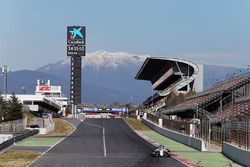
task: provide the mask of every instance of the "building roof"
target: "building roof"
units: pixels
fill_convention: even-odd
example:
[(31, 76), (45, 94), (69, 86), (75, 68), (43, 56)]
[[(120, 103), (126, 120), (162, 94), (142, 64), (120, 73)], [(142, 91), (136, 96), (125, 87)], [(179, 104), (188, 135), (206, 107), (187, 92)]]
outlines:
[(184, 76), (191, 76), (194, 72), (194, 68), (190, 64), (190, 62), (182, 59), (172, 59), (156, 57), (148, 57), (144, 62), (140, 69), (135, 78), (139, 80), (146, 80), (151, 81), (154, 90), (163, 90), (175, 83), (175, 82), (179, 80)]

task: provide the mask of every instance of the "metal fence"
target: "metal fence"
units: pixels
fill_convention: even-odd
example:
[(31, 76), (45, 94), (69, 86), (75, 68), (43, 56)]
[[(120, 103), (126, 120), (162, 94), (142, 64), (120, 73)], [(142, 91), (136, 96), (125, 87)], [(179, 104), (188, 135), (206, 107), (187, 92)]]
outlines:
[(171, 119), (163, 118), (162, 117), (151, 114), (148, 113), (147, 115), (147, 119), (156, 124), (159, 124), (159, 118), (162, 118), (162, 126), (165, 128), (181, 133), (188, 135), (190, 135), (191, 131), (190, 133), (190, 126), (191, 122), (187, 121), (179, 120), (175, 120)]
[(210, 143), (210, 120), (208, 116), (203, 112), (206, 110), (200, 110), (202, 111), (198, 111), (198, 117), (200, 121), (200, 123), (197, 127), (195, 131), (195, 137), (200, 138), (204, 141), (205, 146), (207, 149)]
[[(208, 148), (210, 141), (211, 140), (219, 142), (228, 142), (240, 148), (250, 150), (250, 120), (239, 121), (239, 120), (224, 122), (221, 126), (211, 125), (210, 126), (210, 121), (208, 117), (204, 114), (199, 114), (200, 125), (195, 127), (195, 137), (203, 139), (204, 142), (206, 147)], [(168, 129), (181, 133), (188, 135), (192, 133), (190, 128), (192, 123), (188, 121), (180, 120), (171, 120), (173, 119), (162, 118), (162, 126)], [(160, 116), (153, 115), (148, 113), (147, 115), (147, 119), (156, 124), (159, 124), (159, 120)]]
[(155, 123), (156, 124), (160, 123), (159, 122), (159, 118), (161, 117), (151, 114), (147, 113), (147, 119), (150, 120), (150, 121)]
[(190, 122), (177, 120), (165, 119), (163, 117), (163, 127), (164, 127), (171, 130), (181, 133), (188, 135), (190, 135), (190, 124), (191, 124)]
[(211, 140), (221, 142), (225, 141), (235, 145), (241, 148), (245, 149), (250, 150), (250, 120), (245, 120), (247, 121), (230, 121), (223, 123), (221, 127), (213, 126), (211, 126)]

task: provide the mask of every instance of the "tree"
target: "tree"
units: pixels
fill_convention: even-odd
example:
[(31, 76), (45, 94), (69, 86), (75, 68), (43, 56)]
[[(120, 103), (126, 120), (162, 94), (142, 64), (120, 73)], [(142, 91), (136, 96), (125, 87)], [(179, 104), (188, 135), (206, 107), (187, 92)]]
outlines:
[(7, 103), (3, 98), (0, 93), (0, 121), (4, 121), (5, 117), (6, 117), (7, 107)]
[(8, 110), (7, 111), (6, 120), (14, 120), (21, 119), (23, 118), (22, 109), (22, 104), (15, 95), (14, 92), (8, 101), (8, 107), (7, 105), (8, 109), (7, 107)]
[(192, 96), (196, 94), (197, 93), (193, 90), (191, 90), (184, 96), (187, 97)]
[(166, 107), (169, 107), (174, 106), (178, 104), (178, 96), (176, 92), (175, 91), (171, 91), (169, 95), (167, 97), (165, 101)]
[(194, 95), (195, 93), (194, 91), (190, 91), (186, 94), (180, 93), (175, 92), (177, 91), (171, 91), (169, 95), (167, 97), (165, 101), (166, 106), (164, 107), (171, 107), (181, 103), (184, 102), (186, 97)]
[(110, 105), (113, 107), (123, 107), (125, 105), (119, 102), (114, 102)]
[(130, 103), (126, 103), (125, 106), (127, 108), (130, 110), (132, 109), (132, 104)]

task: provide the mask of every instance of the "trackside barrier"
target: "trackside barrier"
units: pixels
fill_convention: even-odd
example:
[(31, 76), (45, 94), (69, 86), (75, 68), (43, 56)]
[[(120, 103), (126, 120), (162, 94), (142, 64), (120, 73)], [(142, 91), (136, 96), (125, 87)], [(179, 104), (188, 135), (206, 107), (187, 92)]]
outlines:
[(225, 155), (234, 161), (244, 166), (250, 166), (250, 151), (248, 150), (242, 149), (233, 145), (230, 144), (226, 142), (224, 142), (223, 145), (223, 154)]
[(29, 131), (22, 134), (18, 135), (14, 137), (14, 142), (17, 142), (22, 140), (28, 137), (35, 135), (39, 133), (39, 130), (31, 130), (33, 131)]
[(13, 134), (0, 134), (0, 144), (12, 138), (13, 138)]
[(34, 135), (39, 133), (39, 130), (34, 130), (32, 131), (26, 132), (22, 134), (16, 136), (0, 144), (0, 151), (10, 146), (16, 142), (20, 141), (26, 138)]
[(142, 117), (142, 122), (149, 127), (160, 134), (167, 137), (172, 139), (176, 141), (191, 147), (200, 151), (206, 151), (206, 149), (203, 140), (197, 138), (191, 137), (187, 135), (172, 131), (172, 130), (167, 129), (163, 127), (158, 127), (160, 126), (155, 123), (150, 121), (143, 118)]

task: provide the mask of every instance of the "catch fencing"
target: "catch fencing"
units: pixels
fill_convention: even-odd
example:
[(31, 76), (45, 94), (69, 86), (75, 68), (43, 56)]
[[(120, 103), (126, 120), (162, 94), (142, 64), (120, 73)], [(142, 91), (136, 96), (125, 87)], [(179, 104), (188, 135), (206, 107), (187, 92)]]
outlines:
[(163, 127), (174, 131), (177, 132), (188, 135), (190, 135), (191, 132), (190, 129), (191, 122), (190, 121), (180, 120), (175, 120), (166, 118), (162, 118), (162, 117), (151, 114), (148, 113), (147, 115), (147, 119), (156, 124), (159, 124), (159, 118), (163, 119), (162, 120), (162, 125)]
[(220, 142), (224, 142), (222, 141), (228, 142), (238, 147), (243, 149), (250, 150), (250, 120), (240, 121), (234, 120), (236, 121), (230, 121), (226, 122), (220, 127), (212, 126), (211, 129), (211, 139)]

